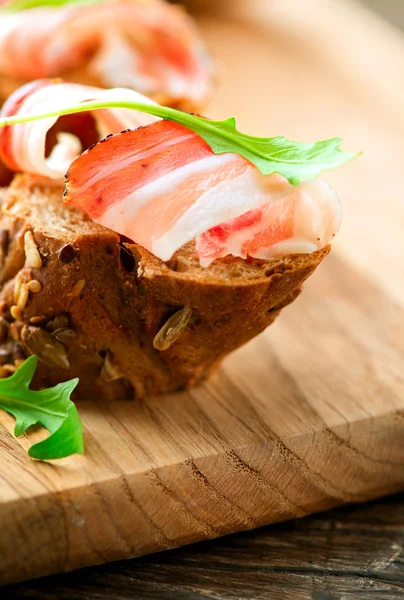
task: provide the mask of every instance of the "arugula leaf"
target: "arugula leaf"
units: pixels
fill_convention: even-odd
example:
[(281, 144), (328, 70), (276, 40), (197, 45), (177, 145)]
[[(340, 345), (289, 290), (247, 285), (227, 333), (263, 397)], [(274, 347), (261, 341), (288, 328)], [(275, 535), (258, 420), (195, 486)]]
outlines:
[[(314, 178), (324, 170), (328, 170), (342, 165), (358, 155), (339, 150), (342, 138), (335, 138), (310, 144), (290, 141), (282, 136), (264, 138), (247, 135), (237, 130), (235, 118), (231, 118), (220, 121), (211, 121), (190, 115), (184, 113), (186, 118), (174, 119), (200, 135), (209, 145), (215, 154), (231, 152), (241, 155), (255, 165), (263, 175), (268, 175), (274, 173), (279, 173), (289, 180), (290, 184), (297, 185), (300, 181)], [(192, 119), (190, 124), (188, 117)]]
[(37, 114), (12, 116), (0, 119), (0, 127), (37, 120), (45, 118), (100, 109), (123, 108), (136, 110), (164, 118), (183, 125), (201, 136), (207, 143), (215, 154), (234, 153), (241, 155), (255, 165), (263, 175), (278, 173), (289, 180), (291, 184), (296, 185), (301, 181), (314, 178), (324, 170), (329, 170), (342, 165), (360, 155), (346, 152), (340, 150), (341, 138), (334, 138), (312, 144), (290, 141), (281, 136), (266, 138), (250, 136), (237, 130), (235, 118), (219, 121), (211, 120), (163, 106), (119, 99), (119, 90), (116, 90), (116, 99), (110, 95), (108, 100), (93, 100), (80, 103), (60, 110)]
[(31, 9), (34, 8), (45, 6), (57, 7), (70, 4), (91, 4), (98, 3), (105, 0), (10, 0), (6, 2), (1, 6), (1, 12), (13, 13)]
[(30, 390), (29, 386), (34, 375), (37, 363), (37, 356), (30, 356), (10, 378), (0, 380), (0, 408), (15, 417), (16, 421), (14, 433), (17, 437), (22, 435), (29, 427), (38, 423), (45, 427), (52, 435), (30, 447), (28, 454), (33, 458), (44, 460), (63, 458), (75, 453), (84, 453), (82, 426), (76, 407), (70, 399), (70, 395), (78, 383), (78, 379), (73, 379), (41, 391)]

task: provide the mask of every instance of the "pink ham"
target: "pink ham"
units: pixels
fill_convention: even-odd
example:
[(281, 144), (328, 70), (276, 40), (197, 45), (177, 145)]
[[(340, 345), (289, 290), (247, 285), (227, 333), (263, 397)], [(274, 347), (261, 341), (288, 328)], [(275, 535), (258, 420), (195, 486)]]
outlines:
[(171, 102), (187, 100), (193, 105), (204, 102), (210, 91), (212, 83), (212, 64), (194, 24), (182, 9), (157, 0), (112, 0), (93, 5), (44, 6), (12, 14), (3, 14), (0, 18), (0, 75), (25, 80), (61, 76), (69, 77), (69, 73), (84, 69), (91, 81), (97, 80), (105, 87), (128, 87), (149, 95), (170, 99)]
[(229, 255), (268, 259), (291, 253), (310, 253), (329, 244), (339, 227), (341, 218), (340, 204), (336, 194), (322, 181), (305, 182), (295, 188), (279, 175), (263, 177), (250, 162), (234, 153), (215, 155), (207, 144), (200, 136), (175, 123), (161, 121), (140, 129), (113, 136), (83, 154), (73, 162), (68, 172), (68, 185), (65, 200), (84, 210), (93, 220), (122, 234), (143, 246), (163, 260), (168, 260), (181, 246), (195, 238), (197, 251), (202, 265), (207, 267), (214, 259)]
[[(43, 175), (55, 179), (63, 177), (73, 159), (92, 143), (98, 141), (109, 133), (115, 133), (128, 128), (134, 128), (154, 122), (159, 118), (143, 113), (126, 109), (103, 109), (88, 113), (82, 113), (59, 118), (54, 117), (7, 127), (0, 128), (0, 158), (6, 166), (14, 170)], [(93, 87), (50, 80), (40, 80), (25, 85), (11, 95), (1, 109), (1, 116), (32, 114), (49, 111), (56, 111), (87, 100), (106, 100), (112, 97), (151, 104), (156, 104), (151, 100), (132, 90), (105, 90)], [(50, 133), (55, 140), (49, 156), (46, 151)]]
[[(65, 201), (83, 210), (95, 221), (142, 245), (163, 260), (168, 260), (181, 246), (194, 239), (201, 264), (206, 267), (214, 260), (228, 255), (266, 259), (294, 253), (310, 253), (325, 246), (332, 240), (340, 225), (341, 211), (337, 195), (322, 181), (306, 181), (295, 187), (279, 175), (263, 176), (252, 163), (238, 155), (230, 153), (216, 155), (200, 136), (181, 125), (127, 109), (103, 109), (98, 111), (44, 119), (0, 129), (0, 158), (11, 168), (54, 178), (61, 177), (69, 166)], [(102, 90), (85, 86), (41, 80), (25, 86), (12, 95), (3, 108), (2, 116), (16, 114), (33, 114), (58, 109), (91, 99), (116, 98), (146, 102), (153, 102), (130, 90)], [(109, 132), (108, 136), (75, 158), (100, 132)]]

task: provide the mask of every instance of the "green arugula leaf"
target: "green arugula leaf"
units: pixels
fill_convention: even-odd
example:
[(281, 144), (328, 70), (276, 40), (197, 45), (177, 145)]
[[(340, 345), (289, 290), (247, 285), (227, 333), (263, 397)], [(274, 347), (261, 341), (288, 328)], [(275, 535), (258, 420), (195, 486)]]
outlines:
[(335, 168), (344, 164), (358, 155), (339, 150), (342, 138), (335, 138), (310, 144), (290, 141), (282, 136), (264, 138), (247, 135), (237, 130), (235, 118), (231, 118), (220, 121), (210, 121), (189, 115), (184, 115), (192, 117), (190, 123), (188, 118), (174, 119), (200, 135), (209, 145), (216, 154), (231, 152), (241, 155), (255, 165), (263, 175), (268, 175), (274, 173), (279, 173), (289, 180), (290, 184), (297, 185), (300, 181), (314, 178), (323, 171)]
[(262, 174), (267, 175), (274, 173), (279, 173), (290, 181), (293, 185), (297, 185), (300, 181), (314, 178), (324, 170), (329, 170), (342, 165), (360, 155), (344, 152), (339, 149), (341, 138), (334, 138), (312, 144), (290, 141), (281, 136), (266, 138), (250, 136), (241, 132), (236, 129), (236, 122), (234, 118), (219, 121), (211, 120), (163, 106), (124, 100), (119, 99), (119, 89), (115, 98), (102, 101), (98, 100), (92, 100), (84, 102), (62, 109), (45, 113), (26, 115), (17, 115), (4, 118), (0, 118), (0, 127), (37, 120), (45, 118), (100, 109), (123, 108), (136, 110), (164, 118), (183, 125), (201, 136), (207, 143), (215, 154), (234, 153), (241, 155), (255, 165)]
[(98, 3), (106, 0), (9, 0), (1, 6), (0, 12), (13, 13), (31, 9), (44, 6), (57, 7), (70, 4), (93, 4)]
[(29, 449), (28, 454), (33, 458), (44, 460), (63, 458), (75, 453), (84, 453), (82, 426), (76, 407), (70, 399), (71, 394), (78, 382), (76, 378), (41, 391), (30, 390), (29, 386), (34, 375), (37, 363), (37, 356), (30, 356), (10, 378), (0, 380), (0, 408), (15, 417), (16, 421), (14, 432), (16, 436), (21, 436), (31, 425), (42, 424), (52, 435), (35, 444)]

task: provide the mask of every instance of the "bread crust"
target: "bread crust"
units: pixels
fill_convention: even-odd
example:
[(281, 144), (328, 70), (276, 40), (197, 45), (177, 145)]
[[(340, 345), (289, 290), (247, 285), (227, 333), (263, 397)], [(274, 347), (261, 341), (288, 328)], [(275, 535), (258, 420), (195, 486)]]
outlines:
[[(0, 295), (1, 332), (0, 363), (13, 363), (34, 352), (39, 358), (35, 386), (48, 386), (78, 375), (80, 382), (75, 397), (94, 398), (122, 398), (167, 392), (194, 385), (207, 376), (226, 355), (251, 339), (272, 323), (282, 308), (294, 300), (300, 292), (302, 284), (329, 252), (329, 246), (312, 254), (288, 256), (282, 259), (268, 261), (228, 257), (216, 261), (208, 268), (200, 268), (192, 242), (182, 248), (166, 264), (139, 245), (123, 241), (118, 234), (93, 222), (80, 210), (62, 204), (62, 184), (27, 175), (18, 176), (4, 192), (0, 220), (0, 278), (3, 286)], [(192, 307), (192, 316), (176, 340), (166, 350), (156, 350), (152, 341), (170, 317), (185, 307)], [(27, 231), (31, 232), (42, 261), (41, 269), (33, 266), (25, 244)], [(39, 287), (29, 281), (38, 281), (42, 290), (33, 292), (26, 289)]]

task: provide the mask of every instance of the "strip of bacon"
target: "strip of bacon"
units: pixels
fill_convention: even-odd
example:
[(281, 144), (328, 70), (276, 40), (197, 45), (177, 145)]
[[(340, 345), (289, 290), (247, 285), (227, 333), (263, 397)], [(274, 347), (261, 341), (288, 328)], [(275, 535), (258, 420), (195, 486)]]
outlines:
[(181, 8), (156, 0), (118, 0), (92, 5), (43, 6), (13, 14), (3, 14), (0, 18), (0, 75), (12, 77), (22, 82), (40, 78), (62, 76), (68, 80), (90, 83), (106, 87), (128, 87), (167, 102), (174, 103), (185, 100), (194, 106), (204, 102), (209, 94), (212, 84), (212, 64), (193, 21)]
[[(72, 161), (81, 151), (89, 146), (88, 141), (97, 142), (107, 134), (116, 133), (128, 128), (135, 128), (155, 122), (159, 118), (143, 113), (126, 109), (103, 109), (90, 113), (83, 113), (60, 118), (56, 117), (0, 128), (0, 158), (6, 166), (13, 170), (43, 175), (55, 179), (63, 177)], [(118, 92), (120, 99), (154, 104), (153, 101), (132, 90), (105, 90), (98, 88), (49, 80), (40, 80), (25, 85), (12, 94), (3, 106), (0, 113), (1, 117), (13, 115), (34, 114), (39, 112), (54, 111), (88, 100), (107, 99)], [(51, 140), (55, 142), (52, 148), (48, 148)]]
[(196, 237), (196, 248), (202, 265), (206, 266), (215, 259), (228, 255), (266, 259), (291, 253), (310, 253), (328, 244), (338, 230), (341, 218), (340, 204), (336, 195), (325, 183), (318, 181), (305, 182), (295, 188), (280, 175), (262, 176), (250, 162), (240, 156), (231, 153), (216, 155), (200, 136), (175, 123), (160, 121), (143, 128), (113, 136), (84, 153), (73, 162), (67, 174), (68, 180), (65, 201), (82, 209), (95, 221), (114, 230), (140, 244), (163, 260), (167, 260), (183, 245)]

